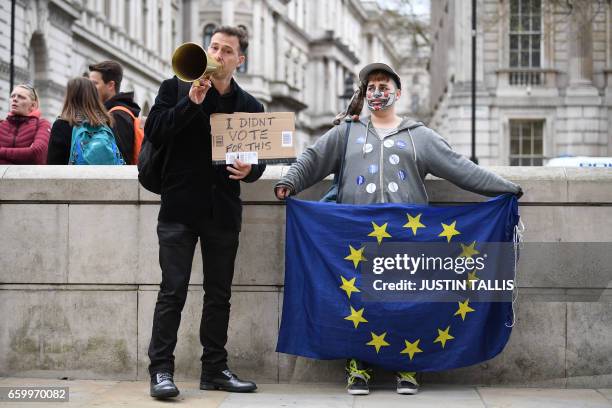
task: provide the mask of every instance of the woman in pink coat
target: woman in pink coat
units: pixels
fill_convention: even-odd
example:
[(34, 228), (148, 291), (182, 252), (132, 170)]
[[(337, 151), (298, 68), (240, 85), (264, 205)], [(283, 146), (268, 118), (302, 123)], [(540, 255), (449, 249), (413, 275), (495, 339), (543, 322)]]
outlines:
[(34, 88), (26, 84), (16, 85), (10, 96), (10, 110), (7, 119), (0, 121), (0, 164), (46, 164), (47, 154), (50, 132), (50, 123), (45, 119), (40, 117), (38, 96)]

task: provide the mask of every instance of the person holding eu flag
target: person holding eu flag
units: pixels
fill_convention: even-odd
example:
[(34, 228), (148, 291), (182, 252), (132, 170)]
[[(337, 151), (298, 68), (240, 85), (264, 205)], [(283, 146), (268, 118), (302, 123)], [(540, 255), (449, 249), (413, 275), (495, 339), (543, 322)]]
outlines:
[[(453, 150), (443, 137), (420, 122), (397, 116), (396, 103), (401, 95), (401, 81), (399, 75), (388, 65), (381, 63), (370, 63), (359, 72), (360, 88), (357, 99), (365, 102), (371, 116), (358, 119), (350, 118), (329, 130), (301, 155), (275, 187), (276, 197), (281, 200), (298, 193), (320, 181), (332, 173), (337, 175), (337, 202), (347, 204), (401, 203), (416, 204), (428, 204), (428, 196), (424, 182), (426, 175), (431, 174), (445, 179), (466, 190), (489, 196), (495, 196), (507, 193), (522, 196), (521, 187), (479, 166)], [(365, 395), (369, 393), (368, 383), (371, 378), (371, 371), (364, 363), (351, 358), (347, 363), (347, 393), (354, 395)], [(401, 394), (415, 394), (419, 391), (415, 372), (397, 372), (397, 392)]]

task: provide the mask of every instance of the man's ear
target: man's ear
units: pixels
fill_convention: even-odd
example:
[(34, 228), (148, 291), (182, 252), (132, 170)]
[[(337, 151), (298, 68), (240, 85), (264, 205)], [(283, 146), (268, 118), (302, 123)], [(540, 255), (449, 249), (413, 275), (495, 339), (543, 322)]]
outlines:
[(243, 65), (246, 59), (246, 56), (242, 54), (240, 55), (239, 56), (239, 66)]
[(112, 80), (107, 83), (108, 88), (112, 90), (112, 91), (116, 93), (116, 84), (114, 80)]
[(401, 89), (397, 89), (396, 92), (396, 99), (399, 99), (401, 95)]

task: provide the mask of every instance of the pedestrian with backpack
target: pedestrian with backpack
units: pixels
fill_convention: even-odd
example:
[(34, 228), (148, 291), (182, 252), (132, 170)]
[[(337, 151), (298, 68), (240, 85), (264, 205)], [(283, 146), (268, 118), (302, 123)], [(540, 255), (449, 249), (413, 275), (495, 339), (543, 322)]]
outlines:
[(89, 65), (89, 78), (95, 85), (100, 99), (113, 118), (114, 122), (113, 129), (119, 149), (127, 165), (128, 164), (137, 164), (144, 133), (138, 118), (141, 111), (140, 107), (134, 100), (134, 92), (120, 92), (121, 84), (123, 77), (123, 68), (118, 62), (110, 60), (95, 64)]
[(117, 145), (112, 129), (113, 119), (99, 100), (95, 86), (88, 78), (78, 77), (68, 81), (65, 99), (61, 113), (52, 126), (47, 158), (47, 164), (58, 165), (74, 164), (79, 165), (121, 165), (125, 163)]

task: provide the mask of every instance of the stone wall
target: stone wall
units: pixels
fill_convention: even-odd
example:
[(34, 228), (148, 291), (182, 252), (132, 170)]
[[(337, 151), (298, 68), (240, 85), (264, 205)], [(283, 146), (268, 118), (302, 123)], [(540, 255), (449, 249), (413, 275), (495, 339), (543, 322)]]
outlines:
[[(159, 199), (138, 186), (135, 167), (106, 167), (0, 166), (0, 311), (0, 376), (26, 376), (110, 379), (147, 379), (147, 349), (160, 272), (157, 262), (156, 221)], [(425, 382), (606, 387), (612, 386), (612, 266), (593, 264), (585, 254), (597, 244), (589, 244), (580, 253), (524, 252), (518, 277), (517, 323), (506, 349), (496, 359), (468, 368), (422, 375)], [(275, 353), (282, 304), (285, 206), (274, 199), (271, 187), (286, 168), (272, 166), (257, 184), (243, 185), (244, 221), (234, 283), (229, 338), (230, 366), (243, 377), (263, 382), (312, 382), (343, 381), (342, 361), (320, 362)], [(527, 242), (589, 242), (612, 247), (612, 171), (599, 169), (524, 168), (499, 167), (490, 169), (522, 185), (526, 195), (519, 201)], [(189, 296), (183, 314), (176, 354), (177, 378), (198, 378), (200, 370), (199, 319), (202, 303), (202, 262), (199, 253), (195, 258)], [(483, 200), (480, 196), (463, 192), (445, 181), (431, 178), (426, 182), (433, 203), (463, 203)], [(327, 188), (328, 180), (307, 191), (302, 197), (315, 199)]]

